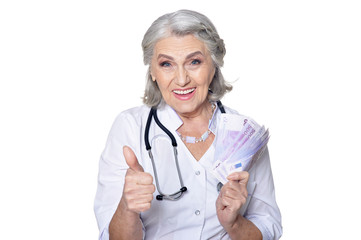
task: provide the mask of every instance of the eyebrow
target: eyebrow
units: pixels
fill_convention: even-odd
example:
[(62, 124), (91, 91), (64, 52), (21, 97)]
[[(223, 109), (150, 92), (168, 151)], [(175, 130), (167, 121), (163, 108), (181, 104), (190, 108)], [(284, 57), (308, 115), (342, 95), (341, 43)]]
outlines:
[(174, 58), (165, 54), (159, 54), (157, 58), (158, 59), (163, 58), (161, 57), (166, 58), (172, 60), (174, 60)]
[[(186, 56), (186, 59), (189, 59), (195, 56), (200, 54), (201, 55), (203, 56), (203, 53), (201, 51), (197, 51), (192, 53), (191, 53)], [(174, 60), (174, 58), (168, 55), (164, 54), (159, 54), (157, 58), (158, 59), (162, 58), (162, 57), (166, 58), (170, 60)]]
[(201, 51), (197, 51), (193, 53), (192, 53), (188, 55), (187, 55), (186, 59), (192, 58), (193, 57), (197, 55), (202, 55), (203, 56), (202, 52)]

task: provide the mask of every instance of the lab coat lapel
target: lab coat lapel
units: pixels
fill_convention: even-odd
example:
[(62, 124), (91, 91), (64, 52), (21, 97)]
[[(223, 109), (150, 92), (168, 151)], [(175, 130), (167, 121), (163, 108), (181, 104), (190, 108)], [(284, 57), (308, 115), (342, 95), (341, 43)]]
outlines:
[(175, 111), (175, 110), (168, 105), (167, 104), (163, 104), (163, 106), (159, 107), (157, 110), (158, 117), (161, 122), (166, 128), (172, 132), (172, 134), (176, 134), (176, 131), (183, 123), (181, 119)]

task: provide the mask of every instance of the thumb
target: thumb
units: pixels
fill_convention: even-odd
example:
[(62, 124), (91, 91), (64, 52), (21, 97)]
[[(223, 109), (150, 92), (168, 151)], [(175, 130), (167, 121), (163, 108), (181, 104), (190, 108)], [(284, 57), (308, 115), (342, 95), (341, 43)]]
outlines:
[(124, 146), (123, 149), (123, 154), (125, 158), (127, 165), (133, 170), (137, 172), (144, 172), (143, 168), (142, 167), (139, 163), (136, 156), (130, 147), (126, 146)]

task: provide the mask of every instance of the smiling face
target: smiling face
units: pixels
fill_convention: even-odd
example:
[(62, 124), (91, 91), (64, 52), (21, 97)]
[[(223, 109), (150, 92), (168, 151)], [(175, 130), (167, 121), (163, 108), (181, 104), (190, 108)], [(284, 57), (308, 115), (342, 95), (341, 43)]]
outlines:
[(156, 81), (163, 97), (164, 101), (174, 109), (179, 115), (188, 115), (195, 114), (202, 111), (207, 106), (208, 102), (207, 98), (209, 86), (215, 74), (215, 68), (211, 56), (204, 43), (192, 35), (187, 35), (181, 37), (175, 36), (171, 36), (158, 41), (155, 46), (151, 66), (151, 73), (153, 81)]

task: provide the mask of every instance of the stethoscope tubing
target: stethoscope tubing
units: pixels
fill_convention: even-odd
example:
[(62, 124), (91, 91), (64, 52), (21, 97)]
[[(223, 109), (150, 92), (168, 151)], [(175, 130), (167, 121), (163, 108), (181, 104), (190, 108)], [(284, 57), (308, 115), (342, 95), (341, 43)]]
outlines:
[[(187, 187), (185, 187), (181, 175), (178, 158), (177, 146), (177, 142), (174, 136), (160, 121), (157, 115), (157, 111), (156, 107), (152, 107), (149, 114), (147, 119), (144, 137), (146, 148), (147, 151), (152, 163), (155, 180), (157, 189), (159, 193), (156, 197), (157, 200), (161, 200), (165, 199), (172, 200), (178, 200), (183, 194), (183, 193), (187, 191)], [(149, 142), (149, 132), (152, 119), (153, 118), (158, 126), (168, 135), (172, 142), (173, 149), (176, 167), (181, 188), (180, 190), (172, 194), (166, 194), (161, 191), (158, 179), (158, 176), (153, 155), (151, 151), (151, 146)], [(225, 113), (225, 111), (221, 101), (217, 101), (217, 105), (221, 112), (221, 113)]]

